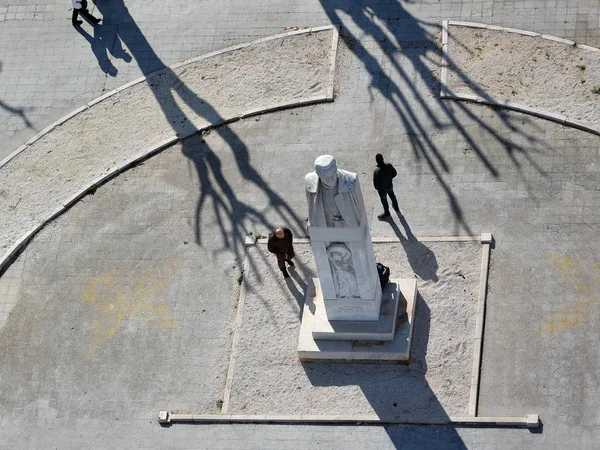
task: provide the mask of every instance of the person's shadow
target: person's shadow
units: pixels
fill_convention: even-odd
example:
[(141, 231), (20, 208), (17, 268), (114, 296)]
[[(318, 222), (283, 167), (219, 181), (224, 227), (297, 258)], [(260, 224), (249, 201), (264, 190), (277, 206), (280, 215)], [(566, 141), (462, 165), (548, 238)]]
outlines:
[(407, 221), (401, 213), (398, 213), (398, 218), (404, 229), (406, 236), (405, 238), (395, 221), (391, 220), (387, 221), (400, 241), (407, 256), (408, 261), (414, 273), (422, 280), (437, 282), (438, 278), (437, 274), (438, 266), (437, 260), (434, 253), (414, 236)]
[[(299, 318), (302, 319), (307, 290), (310, 282), (312, 285), (312, 277), (314, 276), (308, 268), (303, 263), (296, 259), (296, 265), (289, 268), (289, 273), (292, 277), (285, 280), (288, 289), (295, 299), (299, 308)], [(311, 299), (308, 299), (308, 304), (310, 311), (314, 314), (315, 310), (315, 306)]]
[(128, 63), (132, 61), (132, 56), (124, 49), (121, 41), (116, 31), (114, 26), (98, 23), (100, 24), (89, 24), (94, 28), (93, 36), (86, 31), (81, 25), (73, 25), (77, 32), (87, 40), (90, 45), (91, 49), (97, 60), (100, 68), (103, 72), (112, 77), (116, 77), (118, 70), (110, 59), (109, 54), (115, 58), (122, 59)]

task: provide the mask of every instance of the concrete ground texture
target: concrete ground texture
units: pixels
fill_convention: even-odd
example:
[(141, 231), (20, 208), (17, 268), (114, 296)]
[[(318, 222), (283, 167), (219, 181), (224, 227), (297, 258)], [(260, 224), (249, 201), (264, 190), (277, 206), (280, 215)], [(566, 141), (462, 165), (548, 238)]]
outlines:
[[(89, 10), (104, 21), (98, 26), (71, 27), (69, 1), (0, 1), (0, 160), (65, 114), (114, 89), (166, 66), (229, 46), (284, 32), (287, 27), (341, 25), (333, 102), (288, 109), (241, 120), (182, 140), (102, 185), (42, 229), (0, 275), (0, 447), (9, 449), (86, 448), (321, 448), (599, 448), (600, 301), (600, 136), (503, 108), (440, 99), (441, 20), (454, 19), (520, 28), (600, 47), (600, 4), (592, 1), (491, 0), (423, 2), (375, 1), (184, 1), (98, 0)], [(246, 235), (266, 235), (274, 226), (286, 225), (303, 237), (306, 213), (303, 179), (318, 154), (334, 154), (341, 168), (358, 172), (374, 238), (397, 240), (382, 252), (395, 274), (416, 278), (424, 290), (417, 306), (417, 320), (431, 322), (415, 343), (418, 354), (408, 368), (382, 368), (388, 379), (376, 378), (371, 367), (303, 365), (291, 359), (305, 285), (313, 270), (310, 251), (298, 246), (299, 278), (285, 284), (264, 247), (245, 248)], [(469, 342), (452, 348), (432, 327), (442, 319), (431, 298), (467, 298), (455, 291), (477, 270), (480, 254), (460, 260), (461, 251), (419, 237), (493, 234), (481, 370), (478, 416), (540, 416), (543, 426), (535, 431), (519, 428), (386, 425), (158, 425), (158, 410), (220, 414), (234, 340), (240, 285), (249, 287), (237, 350), (248, 349), (236, 364), (229, 409), (257, 413), (331, 413), (350, 404), (387, 413), (397, 407), (401, 417), (429, 413), (400, 383), (399, 371), (413, 371), (413, 385), (435, 415), (459, 413), (464, 397), (462, 381), (471, 371), (453, 370), (450, 377), (434, 377), (462, 363), (461, 355), (473, 353)], [(395, 187), (403, 217), (378, 222), (381, 205), (370, 183), (375, 153), (382, 153), (398, 170)], [(470, 314), (462, 302), (446, 320), (455, 325)], [(0, 180), (0, 196), (15, 191), (18, 181)], [(463, 73), (463, 85), (473, 86), (477, 74)]]
[[(561, 115), (600, 132), (597, 124), (600, 120), (600, 110), (597, 106), (600, 101), (600, 51), (594, 47), (574, 46), (569, 41), (559, 42), (537, 36), (528, 36), (515, 33), (449, 26), (449, 59), (458, 73), (449, 68), (448, 89), (455, 93), (482, 94), (501, 101), (519, 104), (555, 115)], [(550, 95), (554, 92), (561, 92), (560, 96)]]
[(232, 352), (236, 362), (227, 414), (286, 415), (343, 415), (364, 416), (374, 414), (386, 420), (440, 421), (452, 416), (468, 416), (474, 341), (482, 246), (479, 242), (420, 242), (404, 239), (400, 241), (374, 244), (375, 258), (389, 266), (395, 278), (406, 279), (414, 278), (415, 272), (404, 254), (411, 254), (421, 273), (430, 275), (420, 280), (410, 365), (299, 363), (297, 353), (301, 310), (307, 285), (316, 274), (309, 244), (295, 245), (299, 265), (289, 273), (294, 276), (282, 284), (275, 259), (269, 257), (265, 244), (248, 250), (248, 255), (257, 267), (244, 273), (245, 289), (242, 326), (237, 331), (240, 337)]

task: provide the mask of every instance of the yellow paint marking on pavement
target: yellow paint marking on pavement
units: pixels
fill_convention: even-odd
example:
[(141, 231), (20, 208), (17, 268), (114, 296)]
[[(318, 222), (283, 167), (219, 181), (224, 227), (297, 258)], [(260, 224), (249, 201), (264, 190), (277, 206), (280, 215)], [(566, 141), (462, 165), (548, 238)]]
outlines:
[(85, 301), (96, 304), (99, 317), (93, 320), (91, 329), (87, 333), (92, 339), (85, 357), (88, 358), (94, 354), (119, 331), (127, 321), (132, 320), (169, 332), (176, 332), (180, 327), (173, 319), (173, 314), (164, 302), (164, 289), (177, 271), (179, 265), (176, 260), (165, 262), (162, 266), (157, 265), (157, 270), (150, 274), (127, 270), (120, 270), (114, 269), (90, 279), (85, 290), (82, 295)]
[(592, 264), (588, 261), (557, 254), (549, 253), (548, 258), (562, 282), (573, 287), (575, 299), (567, 302), (559, 312), (555, 313), (551, 319), (541, 328), (540, 335), (554, 334), (582, 327), (591, 322), (599, 322), (600, 318), (594, 315), (595, 305), (600, 304), (600, 300), (597, 294), (600, 283), (600, 263)]

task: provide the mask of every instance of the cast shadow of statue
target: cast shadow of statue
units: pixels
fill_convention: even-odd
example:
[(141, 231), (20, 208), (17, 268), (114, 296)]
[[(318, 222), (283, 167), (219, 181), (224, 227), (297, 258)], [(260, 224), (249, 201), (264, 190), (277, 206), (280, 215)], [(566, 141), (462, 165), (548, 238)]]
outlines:
[[(358, 386), (375, 414), (383, 420), (429, 423), (441, 423), (449, 421), (449, 416), (425, 377), (428, 370), (427, 353), (429, 343), (431, 316), (430, 310), (425, 299), (419, 293), (417, 300), (410, 365), (388, 364), (305, 363), (301, 364), (312, 385), (326, 387)], [(453, 427), (447, 426), (442, 428), (445, 437), (444, 442), (445, 448), (466, 448), (461, 438)], [(426, 437), (432, 430), (428, 427), (417, 427), (415, 431), (417, 440)], [(461, 405), (466, 409), (469, 405)]]
[(437, 282), (438, 278), (437, 272), (438, 268), (437, 260), (435, 254), (426, 245), (419, 241), (413, 234), (408, 223), (402, 214), (398, 212), (398, 218), (406, 233), (406, 238), (402, 233), (395, 221), (391, 220), (387, 221), (400, 241), (406, 254), (410, 266), (414, 273), (422, 280)]
[(100, 68), (103, 72), (112, 77), (116, 77), (118, 70), (110, 59), (109, 54), (116, 58), (121, 59), (128, 63), (132, 60), (132, 56), (123, 48), (121, 41), (115, 30), (115, 27), (102, 24), (90, 24), (93, 28), (93, 36), (88, 33), (81, 25), (74, 26), (77, 32), (89, 42), (91, 49), (97, 60)]

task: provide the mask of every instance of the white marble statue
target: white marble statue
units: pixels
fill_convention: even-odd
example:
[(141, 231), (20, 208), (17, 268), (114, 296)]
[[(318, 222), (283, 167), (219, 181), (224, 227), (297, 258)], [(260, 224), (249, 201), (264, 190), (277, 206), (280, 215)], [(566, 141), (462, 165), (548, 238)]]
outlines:
[(317, 281), (327, 314), (328, 320), (378, 320), (380, 312), (381, 294), (364, 201), (356, 173), (338, 169), (334, 157), (330, 155), (321, 155), (314, 162), (315, 171), (307, 174), (305, 178), (305, 188), (308, 205), (308, 232), (315, 259), (318, 275)]
[(305, 178), (305, 185), (308, 203), (309, 217), (309, 226), (324, 227), (358, 227), (361, 220), (359, 195), (361, 195), (356, 174), (343, 170), (338, 169), (335, 159), (330, 155), (321, 155), (315, 161), (315, 172), (308, 173)]

